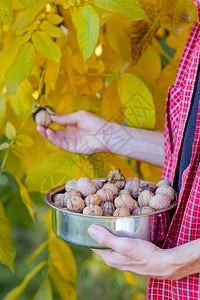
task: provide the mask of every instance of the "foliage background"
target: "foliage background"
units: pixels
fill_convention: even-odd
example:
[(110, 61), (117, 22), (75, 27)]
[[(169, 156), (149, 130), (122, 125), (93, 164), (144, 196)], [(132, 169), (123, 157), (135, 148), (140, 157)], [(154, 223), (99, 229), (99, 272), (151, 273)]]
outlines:
[[(1, 165), (0, 178), (0, 262), (0, 295), (1, 299), (88, 299), (144, 299), (146, 279), (131, 273), (118, 271), (108, 267), (87, 249), (67, 244), (56, 237), (51, 230), (51, 217), (47, 208), (44, 204), (43, 195), (52, 188), (72, 178), (87, 177), (105, 177), (112, 167), (119, 166), (125, 176), (138, 176), (144, 180), (159, 181), (161, 174), (161, 168), (108, 153), (101, 153), (88, 156), (74, 155), (58, 149), (49, 144), (37, 133), (35, 124), (31, 118), (32, 107), (35, 101), (42, 105), (50, 105), (59, 113), (69, 113), (82, 109), (92, 112), (110, 121), (140, 128), (163, 130), (165, 114), (164, 110), (168, 85), (173, 85), (179, 60), (186, 40), (193, 22), (197, 19), (197, 13), (193, 1), (141, 0), (133, 2), (132, 0), (96, 0), (92, 1), (78, 0), (58, 0), (54, 1), (40, 0), (9, 0), (0, 2), (0, 161)], [(107, 131), (108, 139), (116, 143), (117, 134)], [(120, 148), (122, 140), (117, 139)], [(51, 128), (58, 128), (54, 123)]]

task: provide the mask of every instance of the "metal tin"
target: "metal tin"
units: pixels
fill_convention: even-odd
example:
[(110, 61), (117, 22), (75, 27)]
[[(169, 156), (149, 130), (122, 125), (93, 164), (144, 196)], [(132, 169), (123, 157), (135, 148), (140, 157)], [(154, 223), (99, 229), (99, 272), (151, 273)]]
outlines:
[(100, 244), (90, 237), (88, 233), (88, 227), (95, 223), (105, 227), (116, 236), (123, 237), (136, 238), (145, 240), (153, 242), (159, 242), (158, 236), (159, 238), (161, 229), (159, 227), (164, 221), (167, 216), (167, 212), (172, 209), (177, 205), (177, 197), (169, 207), (165, 209), (157, 211), (152, 214), (147, 214), (124, 217), (102, 216), (88, 216), (78, 213), (71, 212), (54, 206), (53, 202), (53, 198), (56, 194), (65, 192), (65, 185), (61, 185), (49, 191), (45, 197), (47, 204), (51, 206), (52, 216), (52, 223), (53, 229), (56, 235), (62, 239), (68, 242), (78, 245), (91, 248), (102, 249), (108, 249)]

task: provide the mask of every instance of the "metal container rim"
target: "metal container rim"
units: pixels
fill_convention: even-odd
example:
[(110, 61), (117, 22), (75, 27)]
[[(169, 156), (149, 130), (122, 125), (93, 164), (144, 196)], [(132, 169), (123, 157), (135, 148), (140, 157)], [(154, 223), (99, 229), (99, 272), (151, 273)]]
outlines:
[(96, 220), (101, 219), (115, 219), (113, 220), (122, 219), (127, 219), (137, 217), (137, 218), (140, 217), (141, 218), (147, 216), (151, 216), (163, 213), (169, 210), (170, 210), (176, 206), (178, 202), (177, 197), (177, 193), (171, 205), (164, 209), (158, 210), (153, 213), (151, 213), (135, 215), (126, 216), (126, 217), (121, 216), (115, 217), (117, 216), (96, 216), (84, 215), (80, 213), (76, 213), (71, 211), (62, 209), (57, 207), (53, 204), (52, 197), (56, 194), (60, 192), (61, 194), (64, 190), (65, 192), (65, 184), (62, 184), (52, 189), (45, 195), (45, 199), (46, 203), (50, 206), (55, 210), (68, 214), (80, 217), (92, 219)]

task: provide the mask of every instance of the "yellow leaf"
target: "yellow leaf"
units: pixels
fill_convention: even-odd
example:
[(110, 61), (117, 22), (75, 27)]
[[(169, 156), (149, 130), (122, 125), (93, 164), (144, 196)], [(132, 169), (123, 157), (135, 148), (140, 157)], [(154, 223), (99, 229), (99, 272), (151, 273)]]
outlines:
[(32, 202), (29, 195), (27, 190), (23, 184), (22, 185), (21, 181), (17, 180), (19, 187), (20, 191), (20, 195), (24, 204), (26, 207), (33, 221), (34, 221), (34, 214)]
[[(127, 31), (122, 25), (119, 21), (118, 19), (113, 17), (113, 18), (109, 20), (106, 24), (106, 34), (107, 40), (110, 45), (115, 52), (122, 57), (127, 61), (131, 61), (131, 51), (129, 39)], [(123, 44), (122, 42), (123, 40)]]
[(44, 193), (48, 192), (49, 190), (58, 185), (65, 183), (68, 179), (73, 178), (74, 174), (77, 169), (77, 156), (69, 153), (63, 150), (58, 151), (54, 152), (50, 155), (40, 164), (35, 166), (28, 175), (26, 179), (26, 185), (29, 191), (40, 191)]
[(144, 53), (137, 63), (137, 64), (132, 67), (128, 68), (126, 71), (134, 74), (139, 77), (146, 82), (153, 81), (159, 78), (161, 73), (161, 61), (160, 57), (158, 53), (153, 46), (149, 45), (146, 49)]
[(123, 272), (125, 279), (129, 285), (133, 286), (133, 287), (137, 285), (137, 283), (135, 279), (133, 274), (130, 272), (125, 271)]
[(5, 133), (8, 139), (12, 139), (15, 138), (16, 134), (16, 131), (13, 125), (9, 122), (6, 123)]
[(6, 0), (8, 1), (1, 1), (0, 4), (0, 19), (1, 21), (9, 26), (11, 26), (13, 19), (12, 3), (11, 0)]
[[(103, 98), (101, 102), (101, 113), (102, 117), (106, 119), (107, 121), (111, 121), (116, 122), (120, 124), (125, 120), (124, 111), (123, 107), (118, 94), (117, 91), (117, 81), (115, 80), (105, 89), (103, 94)], [(111, 100), (112, 98), (112, 102)]]
[(22, 134), (21, 134), (17, 136), (16, 141), (16, 145), (19, 147), (29, 147), (33, 146), (34, 142), (29, 136)]
[(12, 272), (14, 272), (14, 267), (15, 251), (15, 247), (11, 239), (11, 230), (9, 222), (4, 211), (4, 209), (0, 201), (0, 242), (1, 240), (0, 247), (0, 261), (4, 264), (8, 265)]
[(32, 39), (33, 43), (37, 51), (41, 54), (48, 59), (53, 61), (55, 62), (59, 62), (61, 58), (62, 55), (60, 47), (43, 31), (38, 31), (34, 33), (33, 32)]
[(49, 94), (50, 90), (55, 91), (56, 85), (58, 78), (60, 70), (61, 64), (62, 63), (59, 63), (48, 60), (47, 62), (45, 76), (44, 78), (46, 90), (45, 91), (47, 96)]
[(33, 89), (31, 83), (27, 79), (23, 81), (18, 88), (17, 91), (16, 95), (10, 96), (10, 103), (13, 109), (17, 116), (24, 118), (31, 112), (34, 101), (33, 96), (32, 98)]
[(96, 95), (96, 93), (99, 93), (103, 89), (104, 83), (102, 78), (98, 77), (87, 77), (87, 78), (82, 76), (76, 75), (75, 78), (75, 85), (81, 94), (86, 95)]
[(0, 95), (0, 127), (1, 127), (4, 121), (6, 112), (6, 97), (4, 95)]
[(123, 73), (118, 81), (118, 93), (123, 106), (125, 107), (125, 112), (126, 122), (128, 126), (140, 128), (154, 129), (156, 120), (156, 114), (155, 107), (152, 96), (148, 88), (140, 78), (132, 74)]
[(88, 64), (85, 62), (84, 61), (81, 55), (80, 56), (80, 52), (79, 52), (75, 54), (73, 54), (72, 59), (72, 65), (73, 69), (77, 71), (80, 74), (84, 74), (88, 72)]
[(134, 294), (132, 298), (132, 300), (145, 300), (146, 299), (145, 294), (145, 293), (138, 291), (135, 293)]
[(157, 166), (153, 165), (143, 162), (141, 162), (140, 167), (140, 171), (142, 175), (142, 178), (147, 181), (155, 182), (156, 183), (160, 181), (161, 179), (162, 172), (162, 168)]
[(49, 13), (46, 17), (49, 22), (55, 25), (57, 25), (61, 23), (62, 23), (63, 19), (63, 17), (59, 15), (55, 14), (51, 13), (53, 14)]
[(9, 144), (5, 142), (4, 142), (0, 144), (0, 152), (2, 150), (9, 149)]
[(3, 299), (4, 300), (14, 300), (18, 298), (19, 296), (24, 290), (29, 283), (32, 278), (48, 263), (45, 261), (44, 261), (40, 263), (29, 272), (25, 277), (21, 284), (19, 285), (8, 293)]
[(70, 248), (67, 243), (54, 235), (54, 237), (50, 238), (48, 245), (49, 251), (49, 264), (53, 265), (54, 267), (63, 279), (74, 286), (77, 282), (77, 267), (75, 259), (73, 254)]
[[(48, 272), (59, 294), (61, 299), (64, 300), (68, 299), (73, 300), (77, 300), (77, 296), (75, 287), (70, 283), (63, 278), (55, 267), (54, 264), (49, 263)], [(69, 263), (68, 262), (67, 269), (69, 265)]]
[(49, 22), (47, 21), (43, 21), (41, 24), (40, 28), (50, 36), (52, 37), (59, 38), (57, 37), (62, 37), (64, 34), (61, 28), (53, 25)]

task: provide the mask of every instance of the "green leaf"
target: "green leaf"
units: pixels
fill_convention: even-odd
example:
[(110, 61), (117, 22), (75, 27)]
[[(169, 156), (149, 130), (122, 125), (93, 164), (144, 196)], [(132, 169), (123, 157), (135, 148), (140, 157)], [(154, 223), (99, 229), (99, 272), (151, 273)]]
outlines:
[(56, 25), (60, 24), (63, 20), (63, 17), (59, 15), (55, 14), (47, 14), (46, 19), (51, 23), (55, 25)]
[(123, 73), (118, 81), (118, 93), (122, 104), (125, 111), (126, 122), (128, 126), (139, 128), (154, 129), (156, 120), (156, 112), (155, 107), (152, 96), (148, 88), (140, 78), (132, 74), (128, 73)]
[(6, 99), (5, 95), (0, 95), (0, 127), (1, 127), (4, 121), (6, 112)]
[(15, 247), (11, 239), (11, 230), (9, 222), (4, 211), (4, 209), (0, 201), (0, 245), (0, 261), (4, 264), (8, 265), (10, 269), (14, 272), (14, 267), (15, 251)]
[(1, 144), (0, 145), (0, 152), (2, 150), (9, 149), (9, 144), (5, 142)]
[(17, 299), (17, 298), (24, 290), (32, 278), (48, 263), (45, 261), (44, 261), (40, 263), (26, 275), (24, 279), (20, 285), (19, 285), (8, 293), (3, 299), (4, 300), (13, 300)]
[(27, 263), (31, 263), (41, 252), (45, 249), (48, 244), (48, 240), (46, 241), (39, 246), (34, 252), (26, 261)]
[(32, 40), (35, 47), (37, 51), (43, 55), (50, 60), (54, 61), (55, 62), (59, 62), (61, 58), (62, 55), (60, 47), (47, 35), (47, 33), (40, 31), (36, 32), (32, 35)]
[(17, 136), (16, 141), (16, 145), (20, 147), (29, 147), (33, 146), (34, 142), (29, 136), (22, 134), (21, 134)]
[(46, 32), (49, 36), (57, 38), (63, 36), (64, 34), (61, 28), (59, 27), (57, 27), (53, 25), (47, 21), (43, 21), (40, 27), (41, 29), (42, 30)]
[(33, 9), (35, 4), (35, 0), (18, 0), (23, 6), (29, 8), (29, 9)]
[(99, 7), (105, 9), (105, 10), (117, 13), (131, 20), (136, 21), (144, 19), (145, 20), (149, 20), (148, 17), (143, 9), (138, 6), (133, 0), (94, 0), (94, 4)]
[(8, 139), (12, 139), (15, 138), (16, 134), (16, 131), (13, 125), (9, 122), (7, 122), (5, 130), (5, 133)]
[(78, 44), (82, 54), (84, 61), (85, 61), (90, 57), (94, 50), (96, 46), (98, 40), (99, 32), (99, 17), (97, 13), (93, 7), (89, 5), (85, 5), (79, 17), (77, 28), (77, 32)]
[(9, 26), (11, 26), (13, 19), (12, 3), (11, 0), (1, 0), (0, 3), (0, 19), (1, 21)]
[(42, 283), (35, 296), (34, 296), (33, 300), (45, 300), (43, 299), (53, 300), (52, 289), (51, 290), (51, 285), (47, 277)]
[(15, 94), (20, 83), (30, 75), (32, 71), (34, 63), (35, 51), (33, 46), (30, 42), (22, 46), (22, 47), (19, 53), (14, 61), (8, 69), (5, 75), (6, 88), (10, 94)]

